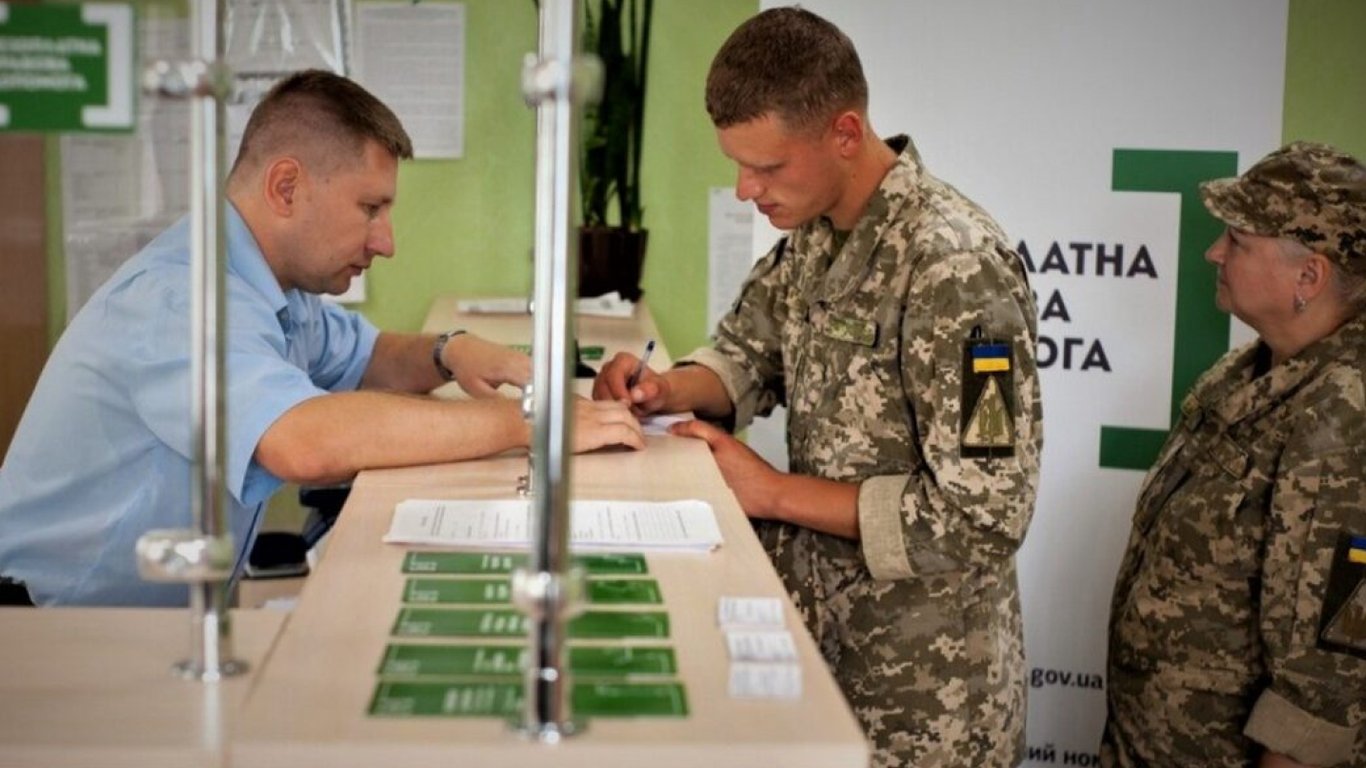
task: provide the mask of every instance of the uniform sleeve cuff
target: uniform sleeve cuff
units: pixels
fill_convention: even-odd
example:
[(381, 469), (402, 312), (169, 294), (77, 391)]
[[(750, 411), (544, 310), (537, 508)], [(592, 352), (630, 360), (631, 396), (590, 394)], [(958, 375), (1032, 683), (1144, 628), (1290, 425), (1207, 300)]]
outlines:
[(677, 361), (676, 366), (689, 365), (701, 365), (716, 374), (735, 410), (734, 430), (738, 431), (748, 426), (753, 420), (757, 406), (757, 397), (752, 396), (751, 389), (740, 368), (724, 355), (709, 347), (703, 347)]
[(914, 574), (910, 564), (903, 534), (902, 503), (906, 482), (905, 476), (880, 476), (867, 479), (860, 484), (857, 510), (860, 529), (860, 540), (865, 563), (871, 575), (877, 580), (890, 580), (908, 578)]
[(1325, 720), (1305, 711), (1271, 689), (1267, 689), (1261, 693), (1244, 728), (1244, 735), (1261, 744), (1269, 750), (1283, 754), (1299, 762), (1311, 765), (1333, 765), (1351, 760), (1358, 730)]

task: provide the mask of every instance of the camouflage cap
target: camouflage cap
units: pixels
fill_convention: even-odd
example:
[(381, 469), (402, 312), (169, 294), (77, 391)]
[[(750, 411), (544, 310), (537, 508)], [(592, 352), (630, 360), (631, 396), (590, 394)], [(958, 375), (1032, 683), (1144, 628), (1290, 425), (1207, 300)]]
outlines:
[(1349, 155), (1324, 144), (1295, 142), (1273, 152), (1255, 164), (1241, 176), (1204, 182), (1200, 186), (1203, 203), (1213, 215), (1231, 227), (1257, 235), (1290, 239), (1331, 259), (1349, 272), (1366, 276), (1366, 167)]

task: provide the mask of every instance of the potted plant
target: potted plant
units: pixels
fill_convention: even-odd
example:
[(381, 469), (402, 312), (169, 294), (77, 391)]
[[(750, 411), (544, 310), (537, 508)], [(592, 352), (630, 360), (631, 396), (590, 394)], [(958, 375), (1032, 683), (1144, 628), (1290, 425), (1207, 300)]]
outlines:
[(654, 0), (585, 0), (584, 49), (597, 55), (602, 62), (603, 84), (601, 102), (585, 108), (579, 173), (583, 222), (580, 231), (580, 296), (594, 296), (616, 290), (626, 299), (635, 300), (641, 296), (640, 281), (648, 233), (641, 225), (640, 171), (647, 70)]

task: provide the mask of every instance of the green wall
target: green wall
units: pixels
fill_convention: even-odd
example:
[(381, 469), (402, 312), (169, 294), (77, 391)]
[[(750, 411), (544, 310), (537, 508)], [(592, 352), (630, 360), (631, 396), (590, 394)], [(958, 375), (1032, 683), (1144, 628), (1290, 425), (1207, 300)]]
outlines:
[(1290, 0), (1283, 130), (1284, 141), (1307, 139), (1328, 142), (1366, 161), (1366, 3), (1361, 0)]
[[(523, 55), (536, 47), (533, 3), (504, 0), (467, 0), (467, 48), (465, 157), (457, 160), (408, 162), (402, 166), (395, 217), (397, 254), (394, 260), (377, 262), (368, 276), (367, 301), (359, 308), (382, 329), (413, 330), (419, 328), (434, 297), (444, 294), (523, 295), (531, 291), (534, 177), (534, 112), (523, 103), (518, 82)], [(732, 183), (732, 169), (716, 147), (714, 135), (702, 105), (703, 84), (711, 56), (734, 27), (757, 10), (757, 0), (660, 0), (655, 7), (642, 174), (645, 223), (651, 234), (643, 282), (647, 299), (669, 349), (677, 355), (706, 341), (707, 188)]]
[[(405, 162), (400, 172), (399, 201), (394, 214), (398, 255), (391, 261), (378, 261), (368, 275), (368, 300), (358, 308), (382, 328), (407, 331), (419, 328), (434, 297), (444, 294), (511, 295), (530, 291), (533, 218), (534, 113), (521, 100), (519, 82), (522, 55), (535, 49), (534, 5), (524, 0), (466, 0), (467, 31), (465, 156), (461, 159)], [(652, 49), (643, 171), (645, 224), (651, 231), (644, 281), (646, 296), (667, 346), (676, 357), (706, 341), (708, 188), (733, 184), (734, 171), (718, 149), (702, 105), (703, 84), (709, 60), (730, 31), (758, 8), (758, 0), (658, 0)], [(1327, 141), (1366, 158), (1366, 4), (1364, 0), (1290, 0), (1283, 136), (1288, 140), (1305, 138)], [(62, 292), (59, 219), (50, 221), (52, 339), (60, 332), (65, 304)], [(54, 184), (50, 193), (54, 214), (60, 203)]]

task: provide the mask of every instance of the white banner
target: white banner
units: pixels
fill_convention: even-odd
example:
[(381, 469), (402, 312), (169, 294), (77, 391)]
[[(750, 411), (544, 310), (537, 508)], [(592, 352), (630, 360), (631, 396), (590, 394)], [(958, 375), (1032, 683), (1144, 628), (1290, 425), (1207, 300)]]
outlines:
[[(1105, 711), (1103, 683), (1109, 603), (1139, 484), (1186, 388), (1224, 349), (1249, 337), (1245, 328), (1233, 330), (1213, 305), (1213, 272), (1201, 256), (1221, 228), (1204, 213), (1195, 190), (1200, 179), (1236, 174), (1281, 144), (1287, 0), (1156, 0), (1142, 3), (1053, 0), (1021, 3), (1002, 0), (804, 0), (801, 5), (833, 21), (855, 41), (869, 81), (871, 122), (879, 135), (911, 134), (930, 172), (956, 186), (990, 212), (1029, 256), (1040, 313), (1040, 360), (1045, 408), (1045, 452), (1038, 506), (1020, 558), (1029, 673), (1028, 764), (1094, 765)], [(755, 233), (755, 249), (766, 252), (776, 236), (762, 220)]]

